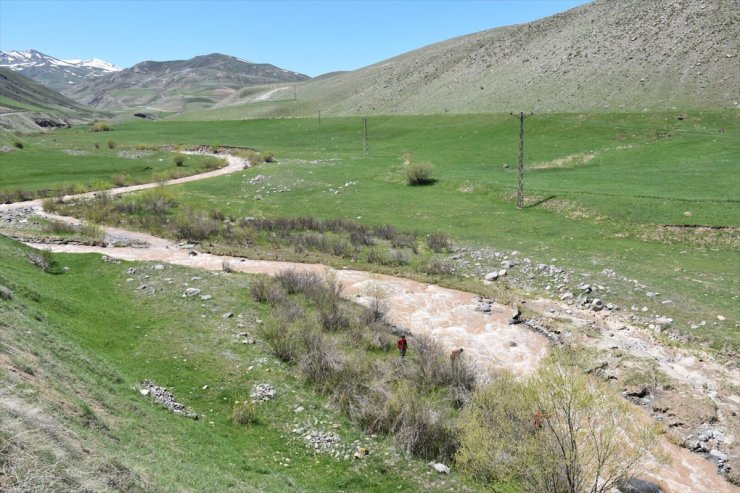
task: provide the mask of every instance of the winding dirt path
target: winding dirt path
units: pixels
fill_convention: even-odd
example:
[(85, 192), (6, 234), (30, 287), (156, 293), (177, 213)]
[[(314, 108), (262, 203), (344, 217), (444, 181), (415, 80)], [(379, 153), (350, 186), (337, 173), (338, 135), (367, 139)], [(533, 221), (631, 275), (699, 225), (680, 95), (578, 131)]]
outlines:
[[(353, 270), (338, 270), (335, 277), (344, 287), (343, 293), (348, 299), (368, 305), (379, 287), (384, 293), (390, 322), (415, 334), (429, 334), (449, 349), (462, 347), (483, 371), (504, 367), (522, 375), (534, 370), (546, 353), (548, 342), (545, 337), (521, 325), (508, 325), (512, 309), (495, 303), (490, 315), (475, 311), (474, 294), (394, 277)], [(238, 272), (274, 275), (284, 269), (325, 273), (330, 269), (323, 265), (256, 260), (194, 252), (165, 239), (142, 233), (115, 228), (104, 228), (108, 238), (137, 240), (149, 244), (148, 248), (29, 244), (34, 247), (69, 253), (98, 253), (128, 261), (154, 261), (210, 270), (223, 270), (224, 262), (228, 262), (230, 269)], [(740, 489), (732, 485), (719, 475), (714, 464), (663, 439), (659, 445), (673, 461), (666, 467), (649, 460), (646, 465), (652, 469), (649, 476), (662, 485), (666, 493), (739, 493)], [(583, 319), (599, 318), (591, 312), (584, 312), (547, 300), (534, 300), (528, 306), (544, 314), (564, 314), (566, 309)], [(232, 173), (246, 167), (243, 160), (229, 156), (229, 166), (215, 171), (171, 181), (166, 184), (177, 184)], [(41, 209), (41, 200), (0, 206), (0, 209), (33, 207), (37, 213), (69, 222), (79, 222), (75, 219), (45, 214)], [(712, 380), (695, 367), (684, 376), (695, 385), (703, 385)], [(625, 348), (640, 346), (641, 339), (635, 334), (624, 332), (618, 337)], [(110, 190), (113, 195), (155, 187), (158, 183)]]

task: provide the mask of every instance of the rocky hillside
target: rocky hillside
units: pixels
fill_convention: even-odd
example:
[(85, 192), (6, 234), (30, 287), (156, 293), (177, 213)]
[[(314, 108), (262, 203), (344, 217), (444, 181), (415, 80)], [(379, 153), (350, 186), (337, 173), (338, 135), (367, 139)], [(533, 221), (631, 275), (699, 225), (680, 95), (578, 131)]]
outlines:
[(260, 64), (221, 54), (211, 54), (186, 60), (157, 62), (147, 61), (116, 73), (111, 74), (69, 88), (65, 93), (80, 102), (102, 109), (118, 110), (125, 109), (143, 109), (151, 111), (178, 112), (188, 109), (209, 107), (245, 87), (259, 84), (292, 83), (307, 80), (308, 76), (282, 69), (270, 64)]
[(81, 60), (61, 60), (35, 50), (27, 51), (0, 51), (0, 67), (6, 67), (44, 84), (57, 91), (64, 91), (72, 85), (121, 70), (121, 68), (99, 59)]
[(99, 112), (76, 102), (42, 84), (9, 69), (0, 67), (0, 129), (14, 129), (32, 131), (52, 127), (66, 127), (72, 123), (85, 122), (100, 116)]
[[(321, 80), (313, 80), (299, 87), (294, 113), (314, 114), (317, 107), (325, 114), (480, 112), (618, 111), (703, 108), (737, 108), (740, 100), (740, 76), (738, 24), (740, 13), (735, 0), (598, 0), (566, 12), (530, 23), (493, 29), (435, 44), (362, 69)], [(242, 107), (244, 115), (267, 116), (276, 111), (285, 113), (287, 108), (262, 104)]]

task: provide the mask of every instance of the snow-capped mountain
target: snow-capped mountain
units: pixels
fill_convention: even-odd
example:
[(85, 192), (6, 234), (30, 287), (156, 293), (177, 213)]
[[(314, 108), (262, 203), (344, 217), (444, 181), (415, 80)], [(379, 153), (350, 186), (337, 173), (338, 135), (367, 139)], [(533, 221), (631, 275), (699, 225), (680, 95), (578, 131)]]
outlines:
[(122, 70), (122, 69), (108, 62), (94, 58), (87, 60), (74, 59), (70, 60), (63, 60), (47, 55), (35, 50), (26, 51), (0, 51), (0, 66), (19, 72), (58, 91), (63, 92), (75, 84), (89, 80)]

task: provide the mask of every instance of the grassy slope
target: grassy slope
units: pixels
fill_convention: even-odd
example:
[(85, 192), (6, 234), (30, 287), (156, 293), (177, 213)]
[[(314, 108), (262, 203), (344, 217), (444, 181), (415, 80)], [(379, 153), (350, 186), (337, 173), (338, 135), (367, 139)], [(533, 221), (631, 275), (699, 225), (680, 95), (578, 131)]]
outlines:
[[(662, 293), (660, 300), (649, 300), (625, 287), (615, 294), (640, 305), (654, 303), (654, 310), (678, 318), (680, 330), (721, 313), (729, 319), (725, 325), (704, 328), (704, 335), (737, 341), (738, 254), (736, 230), (664, 230), (656, 224), (726, 226), (737, 227), (740, 222), (740, 175), (736, 172), (740, 149), (737, 120), (732, 113), (697, 113), (679, 121), (675, 114), (535, 115), (526, 121), (526, 161), (538, 169), (527, 170), (525, 189), (532, 203), (520, 212), (513, 207), (518, 145), (518, 122), (507, 115), (484, 115), (370, 118), (370, 154), (362, 153), (362, 121), (356, 119), (302, 119), (214, 122), (141, 122), (117, 127), (116, 140), (125, 143), (203, 143), (246, 146), (275, 151), (282, 162), (247, 171), (243, 179), (233, 176), (183, 186), (185, 203), (206, 209), (217, 207), (234, 216), (291, 216), (311, 214), (321, 217), (362, 218), (363, 223), (378, 224), (389, 222), (403, 229), (444, 232), (459, 240), (503, 250), (520, 250), (537, 262), (552, 263), (590, 273), (593, 282), (606, 267)], [(432, 161), (439, 182), (430, 187), (408, 187), (403, 183), (401, 153), (413, 152), (415, 161)], [(73, 145), (89, 145), (94, 136), (74, 130), (56, 134)], [(554, 160), (586, 154), (595, 156), (585, 164), (576, 159), (560, 168)], [(268, 177), (267, 188), (248, 184), (248, 178), (261, 173)], [(359, 182), (337, 195), (329, 191), (351, 181)], [(659, 306), (662, 299), (672, 299), (672, 306)], [(289, 192), (271, 193), (282, 186)]]
[[(97, 255), (56, 255), (61, 265), (71, 268), (62, 275), (46, 274), (26, 261), (24, 246), (0, 236), (0, 283), (13, 289), (13, 300), (0, 300), (0, 382), (0, 465), (7, 473), (0, 476), (0, 490), (25, 491), (63, 485), (62, 489), (74, 489), (81, 485), (95, 491), (342, 491), (436, 490), (450, 484), (446, 481), (418, 483), (425, 466), (384, 455), (385, 445), (363, 437), (296, 381), (292, 372), (268, 358), (264, 365), (257, 361), (264, 356), (260, 347), (233, 343), (239, 320), (250, 328), (261, 309), (247, 299), (248, 277), (199, 273), (201, 280), (191, 280), (194, 272), (172, 267), (160, 272), (140, 264), (138, 274), (126, 274), (131, 264), (107, 264)], [(339, 432), (350, 449), (355, 438), (371, 444), (371, 457), (361, 462), (339, 460), (311, 452), (290, 430), (298, 420), (323, 420), (318, 427)], [(232, 401), (246, 398), (253, 384), (271, 381), (279, 390), (278, 399), (262, 406), (260, 425), (241, 427), (233, 424), (230, 419)], [(172, 389), (176, 397), (202, 416), (196, 421), (177, 416), (142, 398), (133, 387), (144, 377)], [(215, 298), (206, 303), (180, 297), (187, 284), (199, 286)], [(222, 319), (221, 314), (228, 310), (245, 315), (243, 319)], [(307, 409), (301, 416), (292, 411), (299, 403)], [(136, 289), (143, 282), (155, 288), (151, 291)], [(396, 469), (405, 469), (410, 472), (399, 478)], [(19, 487), (14, 481), (29, 481)], [(280, 465), (289, 457), (289, 466)]]

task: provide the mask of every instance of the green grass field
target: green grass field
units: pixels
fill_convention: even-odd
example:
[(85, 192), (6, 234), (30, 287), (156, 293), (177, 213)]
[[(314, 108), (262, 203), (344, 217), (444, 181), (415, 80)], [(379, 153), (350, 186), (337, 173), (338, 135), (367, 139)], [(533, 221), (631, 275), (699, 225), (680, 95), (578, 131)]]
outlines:
[[(15, 142), (23, 143), (23, 148), (0, 154), (0, 200), (9, 201), (50, 196), (66, 193), (109, 188), (116, 186), (144, 183), (202, 172), (207, 158), (200, 156), (187, 156), (183, 167), (177, 167), (173, 160), (176, 153), (152, 149), (137, 149), (118, 145), (113, 132), (96, 132), (92, 140), (81, 145), (68, 143), (64, 138), (57, 139), (55, 134), (14, 137), (6, 145), (13, 147)], [(114, 148), (109, 148), (109, 141), (113, 142)]]
[[(660, 298), (648, 299), (628, 285), (614, 286), (616, 298), (627, 307), (631, 304), (646, 305), (676, 319), (675, 328), (721, 347), (738, 343), (740, 259), (738, 233), (740, 222), (740, 129), (734, 112), (689, 114), (679, 119), (677, 114), (574, 114), (534, 115), (526, 120), (526, 207), (520, 211), (514, 207), (519, 136), (518, 121), (508, 115), (472, 115), (369, 118), (369, 153), (364, 154), (362, 118), (284, 119), (207, 122), (156, 121), (124, 124), (111, 133), (120, 144), (240, 145), (275, 152), (279, 160), (235, 175), (178, 187), (180, 202), (207, 211), (216, 208), (233, 217), (272, 217), (308, 215), (354, 219), (372, 225), (390, 223), (403, 230), (417, 230), (423, 233), (443, 232), (464, 245), (521, 251), (536, 262), (555, 263), (598, 282), (601, 270), (610, 269), (661, 294)], [(433, 163), (435, 185), (410, 188), (403, 179), (404, 154), (416, 161)], [(51, 134), (66, 146), (91, 147), (97, 135), (74, 129)], [(260, 173), (267, 181), (254, 185), (248, 181)], [(698, 329), (689, 329), (704, 319), (709, 323)], [(714, 322), (718, 314), (728, 319), (723, 323)], [(670, 306), (659, 304), (667, 298), (673, 302)]]

